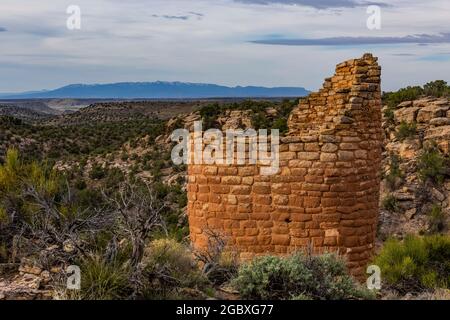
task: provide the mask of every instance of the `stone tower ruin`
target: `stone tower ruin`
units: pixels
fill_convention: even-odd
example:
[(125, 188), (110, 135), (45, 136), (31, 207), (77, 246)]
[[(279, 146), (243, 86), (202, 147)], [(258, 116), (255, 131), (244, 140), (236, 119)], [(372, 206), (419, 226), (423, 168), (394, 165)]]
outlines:
[(356, 276), (362, 276), (373, 252), (378, 218), (382, 134), (381, 117), (380, 67), (372, 54), (366, 54), (360, 59), (353, 59), (337, 65), (335, 75), (325, 80), (323, 88), (303, 99), (290, 115), (288, 123), (289, 133), (281, 139), (280, 152), (280, 169), (277, 175), (261, 175), (259, 165), (188, 165), (188, 210), (191, 240), (197, 249), (207, 250), (211, 231), (224, 235), (229, 248), (238, 252), (241, 259), (246, 260), (258, 255), (271, 254), (287, 254), (310, 245), (316, 253), (336, 251), (343, 255), (352, 274)]

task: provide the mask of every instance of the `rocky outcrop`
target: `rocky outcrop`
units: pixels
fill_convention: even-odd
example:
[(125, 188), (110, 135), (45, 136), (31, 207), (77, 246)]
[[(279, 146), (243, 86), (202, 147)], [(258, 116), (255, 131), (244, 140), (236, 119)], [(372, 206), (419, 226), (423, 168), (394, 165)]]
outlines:
[(240, 110), (227, 110), (224, 115), (218, 118), (217, 121), (223, 131), (231, 129), (246, 129), (252, 127), (251, 116), (250, 111)]
[[(426, 97), (413, 101), (401, 102), (395, 109), (393, 119), (385, 118), (383, 124), (385, 135), (383, 161), (383, 168), (385, 175), (381, 188), (381, 201), (390, 201), (390, 211), (382, 205), (380, 227), (381, 239), (391, 236), (403, 237), (407, 234), (419, 234), (431, 232), (432, 224), (437, 222), (430, 215), (434, 207), (441, 210), (440, 216), (442, 232), (449, 232), (445, 226), (450, 214), (450, 183), (449, 176), (444, 176), (444, 180), (440, 183), (435, 183), (423, 181), (420, 176), (418, 167), (420, 158), (430, 145), (436, 145), (442, 158), (448, 160), (450, 153), (450, 102), (448, 98), (441, 98)], [(404, 125), (415, 127), (409, 136), (399, 139), (398, 133)], [(391, 174), (392, 170), (396, 170), (397, 174)], [(446, 172), (450, 174), (448, 166)], [(445, 161), (444, 166), (449, 165)], [(393, 169), (394, 165), (398, 169)], [(387, 105), (384, 110), (388, 109)]]
[[(52, 299), (55, 293), (50, 284), (52, 277), (52, 273), (43, 269), (28, 259), (23, 259), (19, 265), (0, 265), (0, 300), (47, 300)], [(57, 270), (54, 272), (58, 272), (61, 270)]]

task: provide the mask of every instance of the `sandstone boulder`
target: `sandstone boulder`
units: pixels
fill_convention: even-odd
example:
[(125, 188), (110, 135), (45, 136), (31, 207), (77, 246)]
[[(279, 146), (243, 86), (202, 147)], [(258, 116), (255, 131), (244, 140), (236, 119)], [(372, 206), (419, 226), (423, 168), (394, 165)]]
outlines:
[(399, 141), (388, 143), (385, 148), (389, 153), (390, 154), (397, 154), (401, 159), (406, 160), (414, 159), (417, 157), (417, 153), (420, 151), (421, 147), (419, 139), (411, 139), (401, 142), (397, 142)]
[(413, 219), (417, 212), (417, 209), (416, 208), (412, 208), (412, 209), (407, 210), (405, 213), (406, 218), (410, 220)]
[(430, 141), (435, 141), (438, 145), (442, 152), (446, 153), (444, 154), (449, 154), (450, 150), (450, 125), (445, 125), (447, 126), (432, 127), (428, 128), (425, 132), (424, 139)]
[(430, 120), (430, 125), (437, 126), (443, 126), (450, 125), (450, 118), (445, 117), (441, 117), (439, 118), (435, 118)]
[(196, 121), (200, 121), (201, 119), (200, 113), (196, 112), (194, 113), (193, 113), (184, 118), (184, 128), (190, 131), (191, 133), (194, 129), (194, 122)]
[(228, 110), (224, 116), (218, 118), (217, 121), (225, 132), (225, 130), (241, 129), (252, 128), (252, 123), (250, 113), (249, 111), (239, 110)]
[(436, 101), (436, 99), (431, 97), (424, 97), (426, 98), (421, 98), (413, 101), (413, 106), (416, 107), (422, 108), (427, 106), (431, 104), (434, 101)]
[(429, 104), (420, 109), (417, 116), (417, 122), (422, 123), (426, 123), (430, 122), (430, 120), (435, 118), (446, 117), (448, 107), (437, 106), (436, 104)]
[(448, 98), (441, 98), (434, 101), (435, 106), (436, 105), (439, 106), (443, 106), (450, 107), (450, 102)]
[(401, 108), (405, 108), (410, 107), (414, 104), (413, 103), (412, 101), (405, 101), (401, 103), (396, 107), (400, 109)]
[(415, 200), (415, 196), (409, 193), (402, 190), (403, 191), (398, 191), (393, 194), (394, 196), (397, 201), (413, 201)]
[(395, 118), (398, 123), (404, 122), (408, 123), (412, 123), (416, 121), (417, 116), (420, 109), (419, 107), (410, 107), (408, 108), (401, 108), (397, 110), (394, 112)]

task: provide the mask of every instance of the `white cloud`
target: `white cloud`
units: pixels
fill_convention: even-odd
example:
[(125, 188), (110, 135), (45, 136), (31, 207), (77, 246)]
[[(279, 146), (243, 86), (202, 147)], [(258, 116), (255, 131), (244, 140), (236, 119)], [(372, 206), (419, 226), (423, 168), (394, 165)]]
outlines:
[[(436, 34), (450, 31), (448, 16), (449, 0), (432, 0), (425, 2), (414, 0), (401, 0), (389, 1), (390, 7), (382, 9), (382, 30), (371, 31), (366, 28), (367, 13), (364, 7), (336, 8), (326, 10), (303, 6), (275, 3), (263, 5), (229, 0), (133, 0), (129, 1), (109, 0), (73, 0), (82, 9), (82, 30), (66, 30), (66, 7), (69, 3), (49, 0), (31, 1), (2, 0), (0, 14), (1, 26), (8, 30), (0, 33), (0, 92), (50, 88), (72, 83), (169, 80), (197, 82), (210, 82), (229, 85), (303, 86), (314, 89), (320, 86), (324, 77), (329, 76), (335, 64), (343, 60), (356, 57), (367, 51), (371, 51), (380, 56), (384, 73), (383, 80), (385, 89), (394, 89), (408, 84), (446, 77), (450, 74), (450, 61), (419, 60), (421, 57), (450, 51), (449, 44), (422, 46), (407, 44), (396, 46), (359, 46), (342, 48), (328, 47), (296, 47), (270, 46), (248, 43), (254, 39), (356, 37), (403, 37), (410, 34)], [(416, 56), (404, 56), (404, 52)]]

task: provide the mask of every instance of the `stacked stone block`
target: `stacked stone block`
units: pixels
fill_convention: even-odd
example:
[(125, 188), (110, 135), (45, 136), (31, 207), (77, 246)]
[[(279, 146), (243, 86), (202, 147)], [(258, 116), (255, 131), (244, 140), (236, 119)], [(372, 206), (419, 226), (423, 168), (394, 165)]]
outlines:
[(289, 134), (281, 139), (280, 152), (280, 172), (270, 176), (260, 175), (260, 165), (188, 165), (188, 209), (191, 239), (196, 248), (207, 250), (211, 232), (222, 234), (230, 249), (239, 252), (240, 258), (246, 260), (258, 255), (271, 254), (287, 254), (310, 246), (317, 253), (336, 251), (345, 256), (350, 272), (356, 276), (362, 276), (373, 252), (377, 225), (382, 140), (380, 79), (381, 71), (376, 58), (367, 53), (360, 59), (349, 60), (336, 66), (336, 75), (325, 81), (323, 88), (303, 99), (289, 116)]

